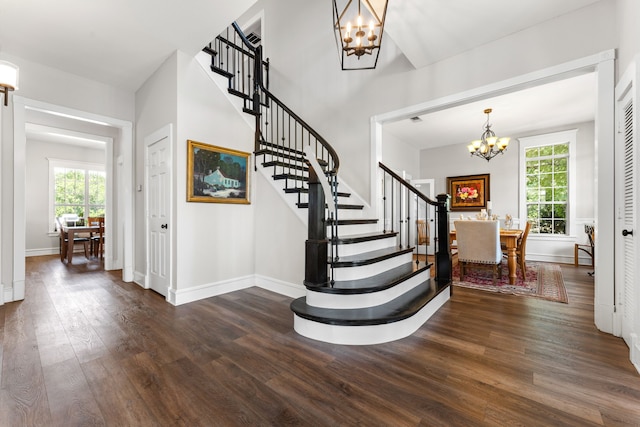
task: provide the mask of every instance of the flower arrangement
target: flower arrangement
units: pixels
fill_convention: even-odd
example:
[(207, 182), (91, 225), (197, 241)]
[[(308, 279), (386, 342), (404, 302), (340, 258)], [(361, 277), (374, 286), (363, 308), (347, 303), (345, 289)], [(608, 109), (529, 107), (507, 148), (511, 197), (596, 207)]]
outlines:
[(468, 187), (459, 187), (457, 192), (456, 197), (464, 201), (464, 200), (471, 199), (475, 199), (479, 197), (478, 191), (476, 188)]

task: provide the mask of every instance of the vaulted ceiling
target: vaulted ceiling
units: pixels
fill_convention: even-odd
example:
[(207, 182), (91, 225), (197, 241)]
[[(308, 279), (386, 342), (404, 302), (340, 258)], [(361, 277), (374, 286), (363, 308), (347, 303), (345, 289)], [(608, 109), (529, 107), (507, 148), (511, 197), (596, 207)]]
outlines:
[[(191, 0), (184, 2), (165, 0), (66, 0), (52, 1), (30, 0), (0, 0), (0, 54), (5, 53), (128, 90), (137, 90), (167, 57), (177, 49), (194, 55), (219, 32), (251, 6), (256, 0)], [(420, 68), (602, 0), (457, 0), (453, 1), (431, 0), (389, 0), (385, 36), (400, 49), (414, 67)], [(531, 114), (519, 114), (516, 110), (502, 111), (497, 100), (490, 105), (469, 105), (467, 115), (469, 123), (477, 124), (478, 134), (484, 119), (482, 109), (492, 106), (497, 130), (511, 131), (504, 124), (511, 122), (517, 130), (516, 118), (532, 120)], [(445, 123), (442, 117), (433, 116), (414, 126), (388, 130), (417, 144), (421, 134), (408, 131), (429, 125), (433, 135), (436, 123)], [(537, 93), (532, 88), (527, 95), (527, 104), (542, 100), (558, 103), (551, 98), (559, 93), (553, 90)], [(331, 23), (330, 0), (322, 0), (327, 2), (327, 26)], [(457, 122), (460, 116), (448, 115), (449, 124)], [(575, 94), (585, 94), (584, 87), (574, 89)], [(440, 129), (450, 131), (456, 127), (449, 125)], [(576, 117), (585, 117), (585, 111), (580, 111)]]

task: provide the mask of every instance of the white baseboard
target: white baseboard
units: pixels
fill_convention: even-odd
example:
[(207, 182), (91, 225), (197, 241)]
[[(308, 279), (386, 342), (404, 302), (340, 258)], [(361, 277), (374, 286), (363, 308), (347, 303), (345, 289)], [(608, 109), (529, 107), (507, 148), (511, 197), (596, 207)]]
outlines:
[(639, 374), (640, 372), (640, 341), (638, 335), (635, 333), (631, 333), (630, 336), (631, 343), (630, 348), (630, 359), (632, 363), (636, 369)]
[(167, 299), (173, 305), (180, 305), (208, 298), (251, 287), (255, 285), (255, 276), (248, 276), (192, 287), (184, 289), (169, 289)]
[(293, 298), (298, 298), (306, 295), (306, 289), (304, 285), (293, 284), (264, 276), (256, 275), (255, 278), (255, 285), (261, 288), (283, 295)]
[(138, 271), (134, 271), (134, 273), (133, 282), (137, 284), (141, 287), (145, 289), (149, 289), (148, 288), (146, 284), (146, 275), (143, 273)]
[(29, 249), (25, 250), (25, 256), (28, 257), (40, 256), (51, 255), (59, 255), (60, 253), (59, 249), (60, 248), (57, 247), (53, 248), (49, 248)]
[(0, 282), (0, 305), (2, 305), (6, 302), (11, 302), (7, 300), (7, 295), (5, 295), (4, 290), (4, 284), (1, 284)]

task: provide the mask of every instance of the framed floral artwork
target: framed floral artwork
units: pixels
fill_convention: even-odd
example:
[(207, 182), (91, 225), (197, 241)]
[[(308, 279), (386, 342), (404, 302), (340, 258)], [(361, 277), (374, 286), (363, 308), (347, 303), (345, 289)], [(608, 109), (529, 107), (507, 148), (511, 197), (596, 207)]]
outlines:
[(490, 174), (482, 174), (480, 175), (472, 175), (452, 177), (447, 177), (447, 190), (451, 197), (450, 211), (479, 211), (487, 208), (487, 202), (490, 198)]

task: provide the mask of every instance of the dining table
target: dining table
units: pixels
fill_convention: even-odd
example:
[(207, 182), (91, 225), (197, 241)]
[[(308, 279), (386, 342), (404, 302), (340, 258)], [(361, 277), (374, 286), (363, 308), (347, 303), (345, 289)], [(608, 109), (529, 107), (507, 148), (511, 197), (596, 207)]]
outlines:
[[(66, 245), (63, 241), (63, 253), (66, 253), (66, 256), (68, 264), (72, 263), (74, 248), (74, 243), (73, 245), (74, 237), (79, 233), (98, 233), (100, 229), (99, 225), (95, 225), (81, 226), (78, 225), (74, 226), (63, 225), (62, 228), (67, 237), (67, 241)], [(71, 242), (69, 247), (69, 242)]]
[[(509, 278), (509, 284), (513, 286), (516, 282), (517, 276), (516, 270), (517, 266), (517, 257), (516, 252), (518, 239), (522, 236), (523, 230), (515, 229), (504, 229), (500, 228), (500, 242), (504, 244), (507, 250), (507, 258)], [(456, 238), (456, 230), (450, 230), (450, 245)]]

